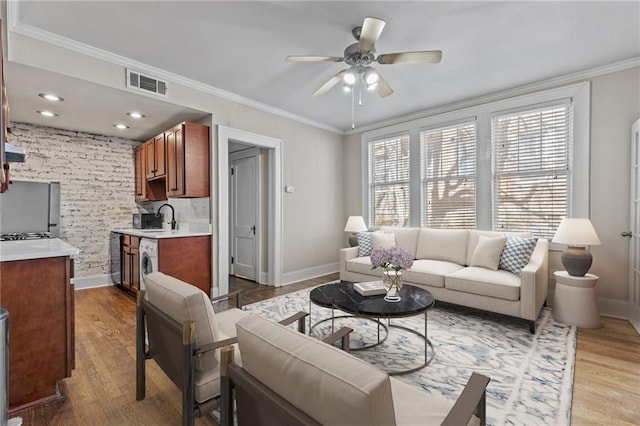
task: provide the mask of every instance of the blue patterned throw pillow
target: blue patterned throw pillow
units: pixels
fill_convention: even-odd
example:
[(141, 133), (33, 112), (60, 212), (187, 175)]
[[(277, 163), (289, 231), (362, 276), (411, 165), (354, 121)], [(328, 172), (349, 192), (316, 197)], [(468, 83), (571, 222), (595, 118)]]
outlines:
[(366, 256), (370, 256), (373, 248), (372, 243), (371, 236), (371, 232), (361, 232), (357, 234), (359, 251), (358, 256), (361, 257)]
[(507, 236), (507, 240), (500, 259), (499, 268), (513, 273), (520, 276), (522, 268), (527, 265), (537, 242), (537, 238), (524, 238), (511, 236)]

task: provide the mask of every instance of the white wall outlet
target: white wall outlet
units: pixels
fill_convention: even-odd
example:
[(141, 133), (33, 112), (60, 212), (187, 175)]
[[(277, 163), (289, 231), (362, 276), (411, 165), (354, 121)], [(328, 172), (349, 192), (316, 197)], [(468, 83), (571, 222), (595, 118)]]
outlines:
[(292, 186), (285, 186), (284, 190), (286, 194), (287, 193), (294, 193), (294, 187)]

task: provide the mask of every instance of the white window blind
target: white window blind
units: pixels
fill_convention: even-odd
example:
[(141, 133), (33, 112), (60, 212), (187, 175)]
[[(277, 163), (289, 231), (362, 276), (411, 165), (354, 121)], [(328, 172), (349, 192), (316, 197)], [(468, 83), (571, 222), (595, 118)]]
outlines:
[(570, 102), (566, 102), (538, 109), (492, 117), (493, 181), (493, 226), (495, 230), (529, 231), (540, 237), (552, 238), (561, 219), (569, 214), (570, 174), (570, 163), (572, 143), (572, 110)]
[(467, 122), (452, 126), (422, 131), (420, 135), (421, 147), (421, 173), (422, 179), (421, 192), (422, 196), (421, 225), (434, 228), (441, 228), (474, 229), (476, 225), (475, 185), (476, 163), (476, 122)]
[(409, 183), (410, 178), (409, 167), (409, 134), (372, 141), (369, 145), (369, 189), (370, 223), (372, 227), (387, 226), (408, 226), (410, 202)]

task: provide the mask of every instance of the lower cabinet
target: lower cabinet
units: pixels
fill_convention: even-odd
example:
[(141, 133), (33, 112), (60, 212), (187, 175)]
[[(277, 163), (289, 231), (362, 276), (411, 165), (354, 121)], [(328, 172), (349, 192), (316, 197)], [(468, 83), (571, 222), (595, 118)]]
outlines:
[(70, 376), (75, 366), (75, 356), (74, 287), (70, 280), (73, 275), (73, 261), (67, 256), (0, 262), (0, 274), (2, 281), (0, 288), (0, 306), (9, 312), (9, 413), (62, 398), (59, 390), (58, 381)]
[(140, 237), (123, 234), (122, 239), (122, 285), (125, 289), (134, 293), (137, 293), (140, 287), (140, 272), (139, 268), (140, 264), (139, 247)]
[(192, 237), (168, 238), (158, 239), (158, 265), (159, 271), (172, 276), (195, 286), (204, 291), (207, 295), (211, 294), (211, 281), (212, 276), (211, 271), (211, 236), (196, 236)]

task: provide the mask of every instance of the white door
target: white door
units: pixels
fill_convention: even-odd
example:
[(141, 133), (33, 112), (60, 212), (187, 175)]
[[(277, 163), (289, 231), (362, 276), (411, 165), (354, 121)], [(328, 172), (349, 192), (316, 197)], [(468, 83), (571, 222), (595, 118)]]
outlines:
[(632, 161), (631, 168), (631, 195), (630, 204), (631, 208), (630, 217), (630, 235), (626, 234), (630, 237), (630, 262), (629, 289), (630, 319), (637, 331), (640, 332), (640, 120), (637, 120), (632, 127), (632, 144), (631, 149), (632, 153), (631, 157)]
[(259, 181), (259, 159), (257, 150), (252, 149), (247, 152), (233, 153), (230, 157), (231, 215), (231, 227), (232, 232), (231, 245), (231, 261), (230, 270), (232, 275), (239, 275), (257, 281), (257, 276), (259, 269), (258, 237)]

